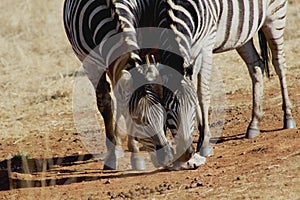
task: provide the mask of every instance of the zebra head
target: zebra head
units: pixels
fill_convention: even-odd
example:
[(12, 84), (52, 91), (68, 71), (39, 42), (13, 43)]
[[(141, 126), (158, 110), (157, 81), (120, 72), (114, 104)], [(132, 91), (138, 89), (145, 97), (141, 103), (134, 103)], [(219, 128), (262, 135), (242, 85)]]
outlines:
[(167, 116), (161, 97), (162, 93), (159, 71), (157, 67), (156, 63), (150, 63), (147, 57), (147, 63), (130, 69), (131, 70), (123, 70), (116, 86), (117, 92), (123, 94), (117, 98), (120, 106), (117, 108), (123, 110), (127, 125), (131, 127), (128, 129), (132, 132), (128, 133), (139, 140), (149, 152), (153, 152), (151, 155), (155, 154), (156, 160), (154, 164), (156, 167), (163, 166), (169, 166), (173, 161), (174, 153), (168, 138), (167, 138), (164, 130)]
[(167, 113), (167, 118), (166, 125), (170, 130), (175, 140), (176, 148), (176, 152), (175, 159), (181, 162), (185, 162), (189, 160), (194, 152), (194, 148), (192, 143), (193, 139), (194, 128), (198, 102), (197, 93), (189, 74), (182, 74), (178, 72), (178, 70), (172, 68), (161, 64), (158, 66), (163, 84), (163, 96), (162, 98), (163, 104)]

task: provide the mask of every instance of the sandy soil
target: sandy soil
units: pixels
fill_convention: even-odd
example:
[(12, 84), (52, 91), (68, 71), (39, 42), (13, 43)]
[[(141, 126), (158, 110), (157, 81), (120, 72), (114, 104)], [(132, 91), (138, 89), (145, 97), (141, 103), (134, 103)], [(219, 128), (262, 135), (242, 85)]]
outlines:
[[(280, 90), (278, 81), (273, 68), (271, 72), (271, 79), (265, 79), (265, 97), (264, 108), (265, 114), (261, 125), (262, 133), (256, 139), (245, 139), (244, 134), (251, 116), (251, 83), (246, 67), (234, 51), (216, 55), (214, 62), (224, 83), (226, 98), (225, 105), (225, 124), (220, 133), (213, 136), (215, 155), (207, 159), (207, 163), (196, 170), (182, 171), (169, 171), (148, 169), (148, 171), (140, 172), (127, 170), (127, 152), (123, 160), (119, 171), (102, 171), (101, 153), (98, 148), (90, 150), (101, 143), (98, 138), (90, 141), (89, 146), (75, 127), (72, 106), (74, 98), (74, 85), (80, 64), (73, 54), (65, 36), (62, 24), (62, 1), (33, 0), (29, 1), (19, 0), (12, 1), (2, 0), (0, 6), (0, 41), (1, 45), (0, 54), (0, 182), (0, 199), (120, 199), (124, 198), (147, 199), (197, 199), (201, 198), (216, 199), (300, 199), (300, 128), (283, 130)], [(290, 97), (294, 107), (293, 112), (296, 122), (300, 127), (300, 30), (300, 1), (290, 0), (289, 4), (286, 36), (287, 77)], [(214, 107), (219, 103), (216, 99)], [(98, 153), (94, 157), (90, 153)]]

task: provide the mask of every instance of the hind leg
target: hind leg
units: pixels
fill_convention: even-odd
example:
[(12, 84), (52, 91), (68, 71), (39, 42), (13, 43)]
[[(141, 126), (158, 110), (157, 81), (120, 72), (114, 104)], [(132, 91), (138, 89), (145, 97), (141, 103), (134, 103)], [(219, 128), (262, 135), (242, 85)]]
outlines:
[(249, 125), (246, 133), (246, 137), (249, 138), (253, 138), (259, 135), (260, 133), (259, 125), (263, 114), (262, 104), (263, 100), (263, 63), (262, 63), (258, 54), (253, 44), (253, 40), (250, 40), (244, 45), (238, 48), (237, 50), (239, 54), (245, 62), (247, 64), (248, 70), (250, 74), (252, 82), (253, 103), (252, 112), (252, 119)]
[(282, 107), (284, 114), (284, 125), (283, 125), (285, 129), (292, 128), (296, 128), (296, 123), (292, 115), (292, 105), (289, 98), (286, 79), (285, 72), (286, 68), (286, 64), (284, 50), (284, 39), (283, 35), (285, 24), (285, 11), (283, 7), (282, 9), (276, 12), (279, 12), (274, 14), (284, 17), (279, 17), (275, 18), (274, 16), (269, 18), (267, 24), (263, 26), (262, 30), (266, 36), (269, 45), (272, 53), (272, 62), (274, 66), (280, 82), (282, 98)]

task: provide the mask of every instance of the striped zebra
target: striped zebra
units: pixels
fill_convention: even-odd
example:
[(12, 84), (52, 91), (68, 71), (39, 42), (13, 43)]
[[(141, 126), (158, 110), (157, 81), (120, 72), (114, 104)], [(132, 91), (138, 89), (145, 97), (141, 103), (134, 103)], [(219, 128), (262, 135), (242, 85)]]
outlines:
[[(174, 161), (174, 154), (169, 141), (165, 133), (167, 127), (171, 129), (178, 147), (176, 152), (183, 152), (183, 155), (179, 155), (177, 161), (182, 162), (189, 160), (193, 154), (194, 150), (191, 145), (187, 146), (185, 140), (191, 141), (193, 132), (193, 123), (196, 115), (195, 111), (196, 103), (182, 104), (190, 98), (197, 100), (196, 92), (189, 92), (194, 90), (193, 85), (188, 83), (184, 77), (179, 76), (176, 87), (169, 84), (174, 92), (170, 92), (168, 88), (157, 89), (157, 84), (150, 84), (159, 77), (158, 64), (152, 62), (144, 65), (149, 51), (153, 51), (153, 57), (158, 60), (161, 64), (172, 65), (177, 72), (182, 72), (183, 66), (178, 60), (183, 61), (183, 58), (174, 53), (153, 48), (144, 50), (140, 48), (140, 36), (136, 28), (147, 27), (159, 27), (163, 28), (167, 26), (166, 13), (166, 6), (165, 1), (142, 0), (65, 0), (64, 9), (64, 24), (67, 36), (76, 55), (82, 63), (88, 77), (95, 88), (98, 108), (104, 120), (107, 140), (106, 144), (108, 151), (104, 164), (104, 169), (117, 169), (116, 145), (121, 145), (120, 135), (124, 135), (118, 125), (125, 122), (127, 126), (127, 131), (130, 132), (128, 141), (129, 148), (132, 152), (132, 168), (143, 169), (143, 164), (138, 167), (138, 163), (142, 162), (140, 156), (134, 157), (139, 151), (138, 142), (135, 136), (145, 135), (150, 137), (140, 139), (146, 146), (150, 146), (158, 152), (156, 156), (160, 166), (166, 166)], [(163, 44), (161, 48), (172, 49), (171, 42), (166, 42), (171, 38), (164, 38), (164, 33), (155, 38), (151, 32), (149, 36), (153, 44), (143, 44), (153, 46)], [(117, 104), (116, 125), (113, 124), (112, 95), (116, 96)], [(148, 38), (143, 38), (143, 43), (149, 43)], [(174, 36), (172, 44), (178, 47)], [(163, 91), (163, 98), (158, 94)], [(143, 87), (133, 88), (137, 85)], [(174, 59), (169, 59), (171, 54)], [(111, 95), (111, 87), (114, 89)], [(188, 115), (177, 113), (189, 113)], [(184, 106), (177, 106), (179, 104)]]
[[(147, 1), (89, 0), (66, 0), (64, 6), (64, 24), (67, 35), (73, 49), (79, 60), (83, 62), (83, 66), (96, 91), (97, 103), (98, 108), (104, 120), (107, 140), (106, 145), (108, 150), (108, 154), (105, 160), (104, 169), (117, 169), (117, 164), (116, 151), (115, 147), (120, 142), (119, 136), (124, 135), (118, 127), (118, 124), (122, 123), (123, 111), (127, 109), (122, 105), (131, 105), (130, 111), (133, 116), (132, 119), (136, 119), (141, 120), (136, 124), (154, 122), (156, 123), (148, 125), (149, 129), (158, 131), (155, 135), (161, 136), (152, 141), (158, 146), (167, 146), (167, 139), (163, 133), (164, 111), (160, 105), (160, 100), (154, 92), (151, 86), (140, 87), (131, 98), (131, 88), (135, 77), (128, 71), (133, 69), (138, 78), (143, 80), (150, 74), (142, 68), (142, 60), (135, 49), (139, 49), (135, 31), (135, 27), (140, 23), (136, 20), (143, 13), (137, 9), (142, 8), (146, 11), (145, 3), (151, 3)], [(113, 94), (118, 100), (116, 119), (116, 125), (113, 124), (113, 112), (111, 94), (111, 84), (114, 89)], [(129, 137), (129, 147), (134, 153), (138, 153), (138, 142)], [(126, 127), (132, 132), (135, 127)], [(106, 74), (109, 76), (110, 84), (106, 78)], [(124, 116), (127, 125), (128, 116)], [(138, 107), (139, 103), (144, 105)], [(131, 133), (130, 137), (136, 133)]]
[[(269, 77), (268, 58), (268, 46), (272, 54), (272, 62), (274, 66), (280, 82), (283, 103), (282, 107), (284, 114), (284, 128), (294, 128), (296, 124), (292, 116), (292, 106), (289, 99), (285, 74), (286, 64), (284, 53), (284, 39), (283, 34), (285, 26), (287, 2), (286, 0), (212, 0), (208, 1), (200, 0), (166, 0), (171, 29), (176, 33), (180, 51), (184, 61), (184, 67), (193, 66), (193, 79), (197, 88), (198, 97), (200, 106), (198, 114), (200, 135), (196, 150), (202, 155), (207, 156), (213, 155), (213, 150), (209, 141), (211, 136), (209, 126), (208, 115), (210, 100), (210, 90), (209, 86), (212, 68), (212, 57), (213, 53), (218, 53), (234, 49), (236, 49), (239, 54), (247, 65), (252, 80), (253, 98), (252, 119), (247, 129), (246, 136), (248, 138), (256, 137), (260, 132), (259, 126), (263, 113), (262, 105), (263, 97), (263, 75), (265, 71)], [(258, 54), (253, 43), (253, 38), (258, 31), (262, 59)]]

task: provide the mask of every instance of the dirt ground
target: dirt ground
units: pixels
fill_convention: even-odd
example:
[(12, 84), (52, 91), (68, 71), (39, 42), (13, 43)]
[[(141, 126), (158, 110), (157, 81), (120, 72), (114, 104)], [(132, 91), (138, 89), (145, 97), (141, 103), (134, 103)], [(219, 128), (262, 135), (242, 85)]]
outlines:
[[(225, 106), (225, 126), (213, 137), (215, 155), (207, 159), (206, 164), (195, 170), (176, 171), (156, 170), (150, 167), (146, 171), (140, 172), (128, 170), (128, 152), (120, 161), (120, 171), (102, 171), (103, 138), (94, 138), (87, 140), (75, 129), (73, 108), (74, 98), (76, 79), (75, 73), (81, 65), (73, 54), (65, 36), (62, 23), (62, 0), (33, 0), (29, 1), (19, 0), (12, 1), (2, 0), (0, 6), (0, 44), (0, 152), (0, 199), (133, 199), (290, 199), (300, 199), (300, 49), (300, 1), (290, 0), (288, 9), (285, 47), (287, 63), (287, 78), (290, 97), (294, 107), (292, 111), (299, 128), (282, 130), (283, 124), (279, 83), (273, 68), (271, 72), (271, 79), (265, 78), (265, 86), (264, 117), (261, 124), (261, 133), (256, 139), (245, 139), (244, 135), (251, 116), (251, 82), (246, 67), (234, 51), (214, 56), (214, 63), (223, 81), (226, 101), (213, 101), (214, 107), (221, 103)], [(222, 119), (222, 115), (217, 113), (212, 120)]]

